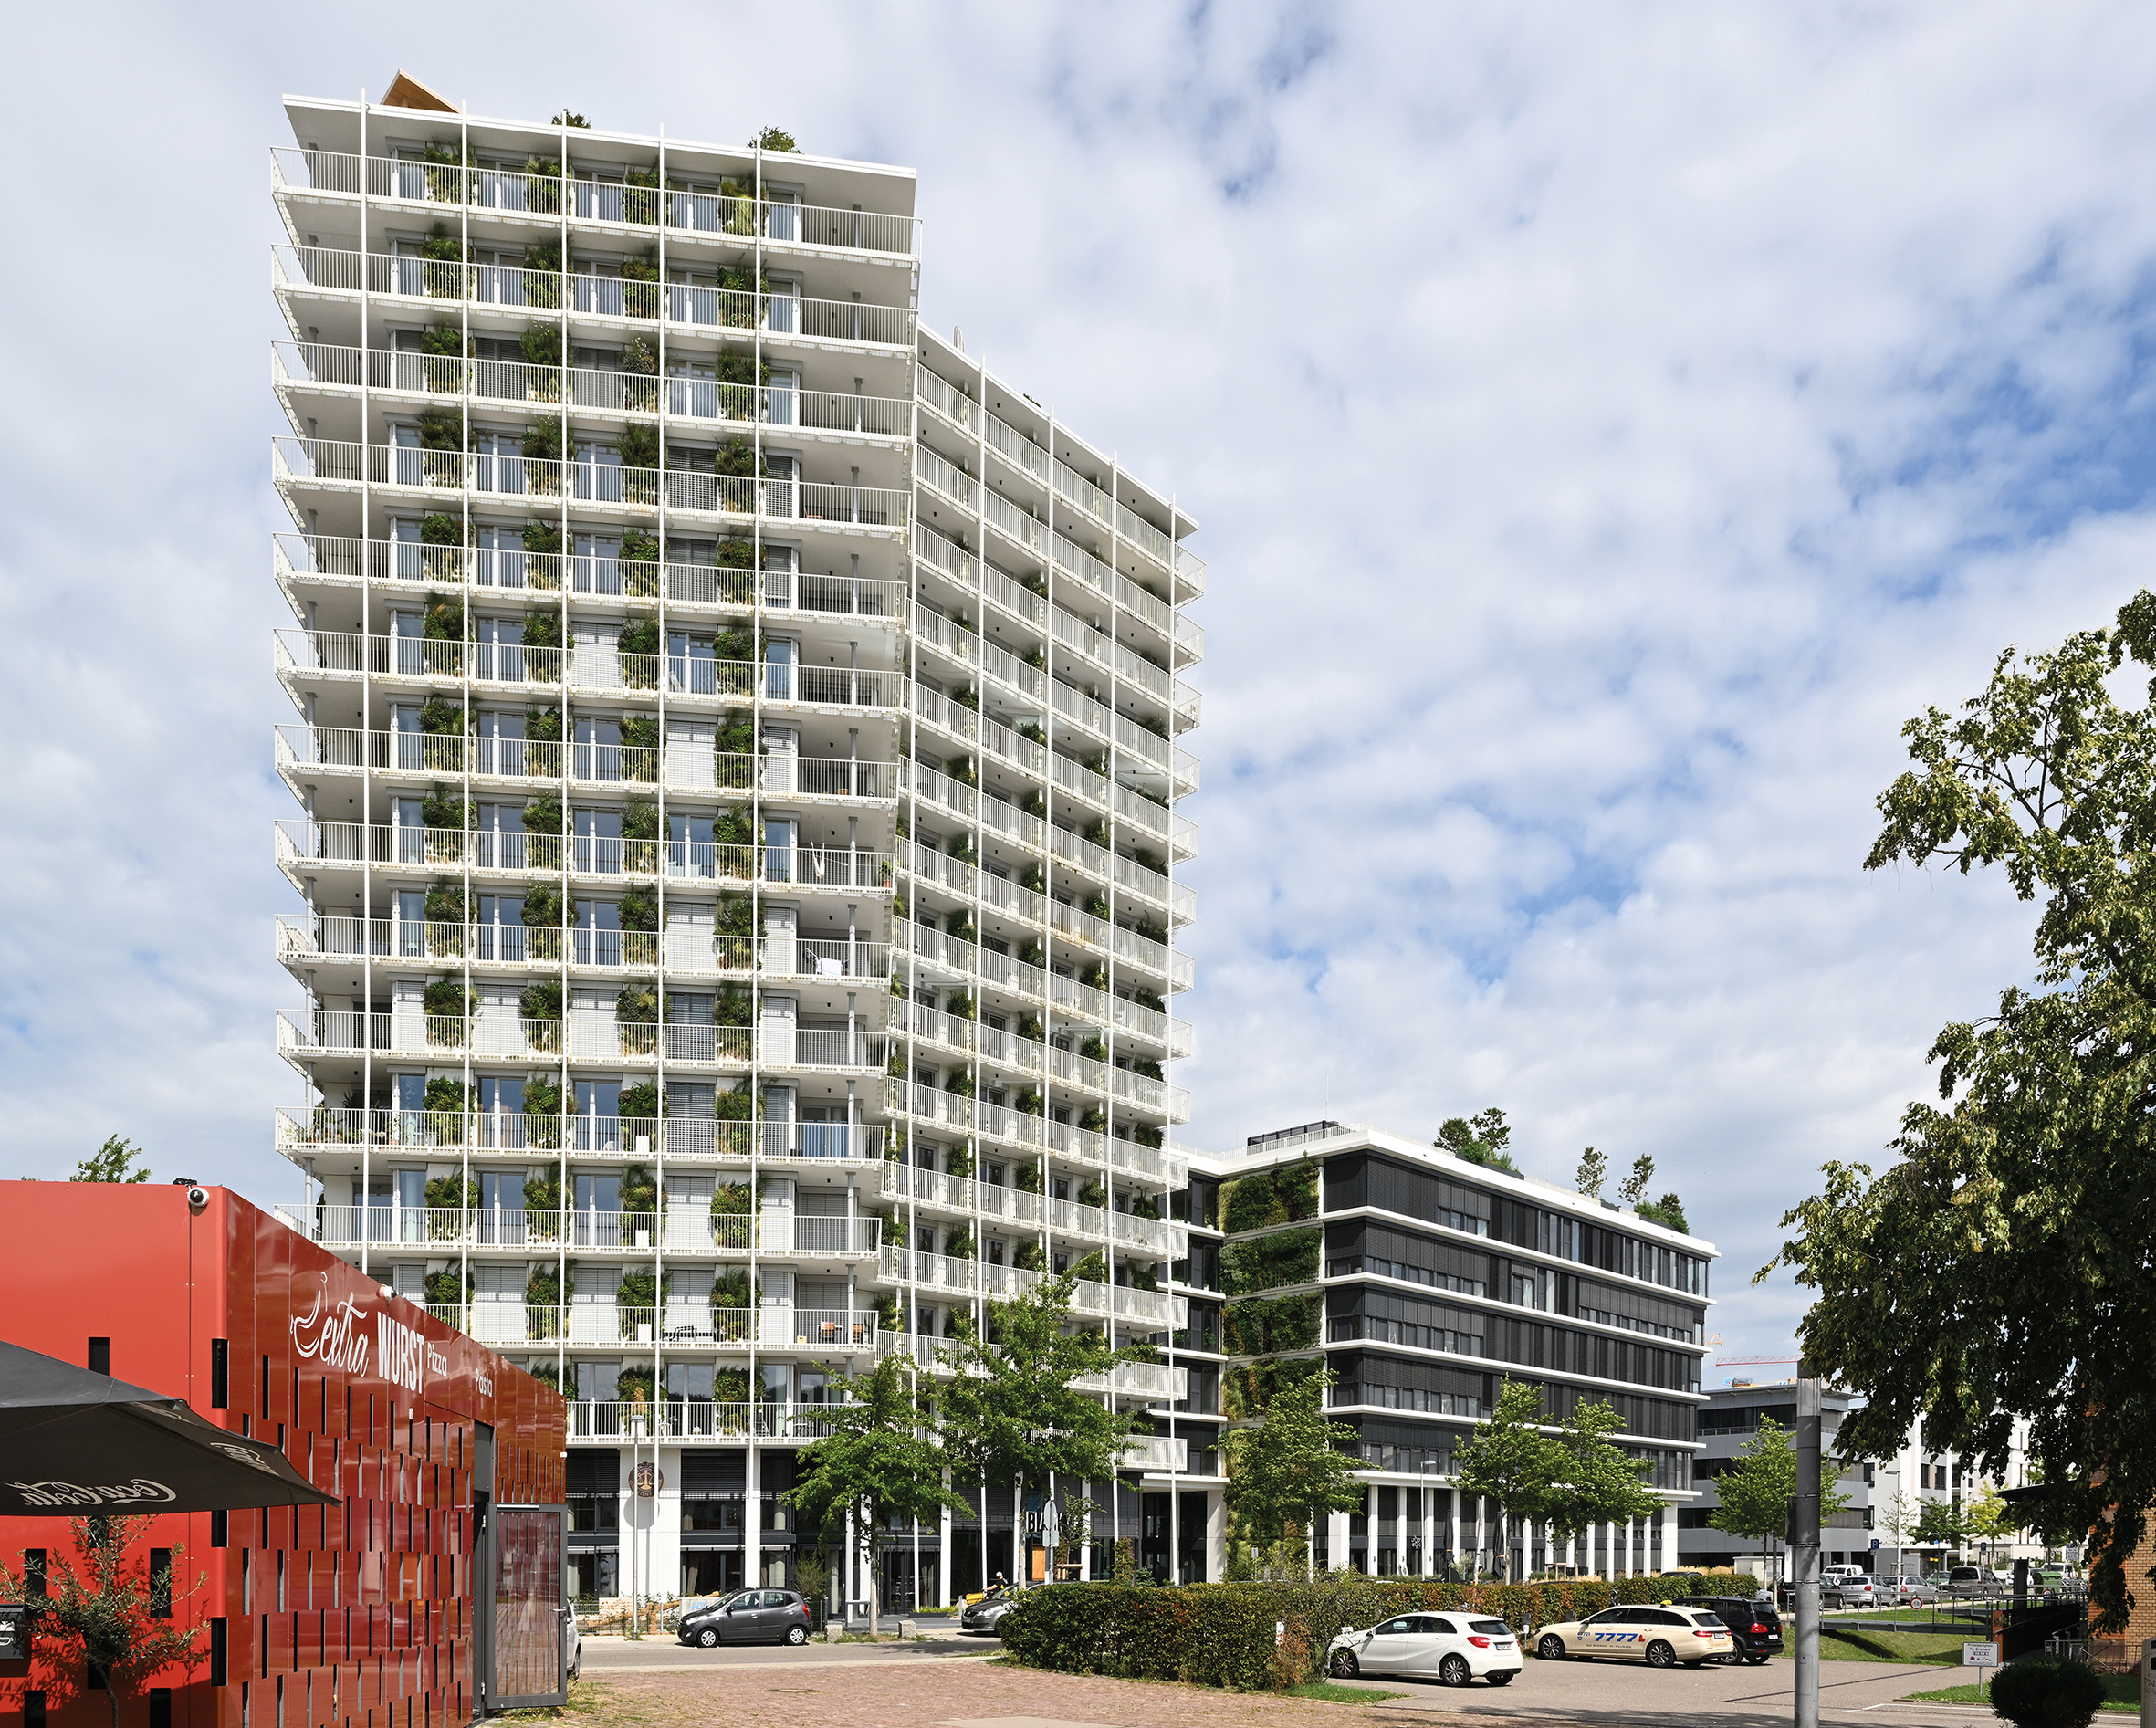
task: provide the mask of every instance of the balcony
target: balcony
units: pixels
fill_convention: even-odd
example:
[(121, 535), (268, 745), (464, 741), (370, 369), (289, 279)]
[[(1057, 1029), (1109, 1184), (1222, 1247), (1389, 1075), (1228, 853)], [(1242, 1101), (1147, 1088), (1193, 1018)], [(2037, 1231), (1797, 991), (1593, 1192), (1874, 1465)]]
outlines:
[[(717, 1402), (669, 1397), (660, 1403), (621, 1401), (570, 1401), (568, 1437), (570, 1440), (720, 1444), (757, 1440), (811, 1439), (823, 1432), (833, 1403), (764, 1402)], [(738, 1529), (739, 1500), (722, 1501), (733, 1521), (727, 1527)], [(870, 1346), (857, 1342), (845, 1350), (851, 1355)]]
[(1165, 1045), (1171, 1057), (1188, 1056), (1192, 1042), (1189, 1025), (1157, 1011), (941, 931), (931, 930), (909, 918), (893, 918), (893, 949), (925, 962), (932, 976), (940, 975), (954, 982), (975, 983), (1016, 996), (1051, 1004), (1154, 1045)]
[[(429, 686), (465, 680), (543, 692), (561, 688), (565, 671), (570, 691), (635, 696), (706, 697), (720, 702), (762, 701), (861, 710), (889, 709), (895, 706), (898, 675), (869, 668), (775, 661), (739, 661), (622, 652), (610, 642), (581, 642), (570, 651), (497, 642), (432, 641), (417, 637), (282, 629), (274, 632), (278, 675), (288, 679), (310, 674), (325, 682), (382, 678)], [(885, 791), (854, 796), (895, 796), (889, 764), (882, 766)], [(863, 763), (873, 775), (877, 764)]]
[(741, 1166), (803, 1161), (819, 1167), (881, 1161), (887, 1130), (879, 1125), (770, 1120), (747, 1121), (472, 1112), (352, 1109), (323, 1105), (303, 1113), (279, 1109), (276, 1114), (277, 1147), (287, 1154), (427, 1149), (525, 1157), (531, 1153), (617, 1159), (651, 1157)]
[(1122, 1172), (1172, 1189), (1187, 1181), (1188, 1163), (1171, 1152), (1039, 1116), (900, 1080), (886, 1084), (884, 1114), (905, 1117), (935, 1128), (971, 1133), (1030, 1153), (1053, 1155), (1092, 1170)]
[(365, 391), (406, 395), (434, 405), (463, 399), (477, 403), (571, 409), (581, 414), (665, 415), (676, 422), (707, 422), (716, 427), (748, 429), (760, 425), (787, 431), (837, 434), (849, 443), (866, 438), (905, 439), (911, 435), (913, 403), (908, 399), (723, 382), (682, 375), (644, 374), (315, 343), (273, 342), (272, 382), (282, 392), (303, 390), (342, 394)]
[(1054, 1233), (1109, 1244), (1125, 1255), (1177, 1260), (1188, 1253), (1187, 1230), (1165, 1220), (1047, 1197), (1020, 1189), (895, 1163), (885, 1165), (880, 1172), (879, 1197), (885, 1200), (929, 1205), (942, 1211), (1029, 1231), (1047, 1230)]
[(330, 868), (392, 867), (408, 871), (470, 870), (519, 879), (571, 877), (610, 883), (627, 877), (655, 877), (663, 862), (668, 880), (721, 885), (783, 885), (790, 892), (830, 890), (853, 893), (887, 892), (892, 879), (891, 854), (848, 849), (535, 835), (497, 831), (445, 829), (280, 819), (276, 825), (277, 865), (304, 891), (305, 874)]
[[(1016, 1268), (914, 1251), (886, 1243), (881, 1249), (880, 1275), (884, 1282), (908, 1286), (916, 1292), (936, 1292), (1007, 1299), (1040, 1282), (1041, 1274)], [(1188, 1325), (1187, 1299), (1125, 1285), (1112, 1285), (1081, 1278), (1073, 1284), (1072, 1312), (1094, 1317), (1112, 1317), (1161, 1328)]]
[(365, 1206), (318, 1204), (308, 1222), (288, 1215), (285, 1221), (322, 1246), (346, 1251), (365, 1245), (424, 1247), (434, 1256), (467, 1250), (533, 1250), (739, 1256), (865, 1260), (880, 1253), (880, 1219), (798, 1216), (782, 1210), (753, 1214), (717, 1214), (683, 1205), (656, 1213)]
[(510, 1298), (466, 1304), (428, 1304), (429, 1314), (484, 1344), (497, 1346), (556, 1344), (572, 1347), (592, 1345), (619, 1354), (622, 1345), (665, 1345), (670, 1351), (690, 1349), (867, 1352), (874, 1349), (875, 1314), (863, 1311), (729, 1308), (686, 1301), (645, 1307), (623, 1306), (607, 1300), (578, 1301), (562, 1307), (532, 1306)]
[(888, 1057), (887, 1039), (880, 1033), (768, 1025), (761, 1028), (667, 1023), (661, 1025), (516, 1018), (465, 1018), (429, 1014), (415, 1006), (408, 1011), (373, 1012), (325, 1010), (279, 1011), (277, 1017), (277, 1051), (288, 1060), (302, 1063), (326, 1057), (404, 1058), (436, 1063), (466, 1055), (484, 1061), (558, 1063), (562, 1060), (640, 1066), (664, 1062), (670, 1066), (815, 1071), (859, 1074), (884, 1072)]
[[(1122, 1362), (1107, 1373), (1075, 1376), (1070, 1383), (1075, 1390), (1097, 1394), (1113, 1393), (1146, 1402), (1178, 1401), (1187, 1396), (1188, 1370), (1156, 1363)], [(957, 1341), (885, 1328), (877, 1335), (875, 1348), (878, 1358), (887, 1356), (905, 1356), (925, 1370), (948, 1377), (952, 1373), (944, 1354), (957, 1346)], [(1001, 1354), (994, 1346), (991, 1352)]]
[(904, 531), (911, 500), (906, 492), (793, 478), (738, 477), (690, 470), (627, 467), (589, 457), (563, 460), (288, 436), (273, 437), (272, 476), (279, 486), (354, 490), (372, 486), (438, 497), (469, 496), (583, 505), (609, 512), (657, 511), (663, 502), (670, 515), (707, 516), (745, 526), (753, 518), (850, 531)]
[(554, 970), (565, 962), (572, 969), (687, 974), (790, 982), (811, 979), (875, 986), (890, 977), (890, 951), (886, 944), (837, 937), (733, 937), (681, 926), (659, 932), (573, 928), (558, 930), (514, 925), (467, 924), (324, 915), (309, 917), (279, 914), (277, 922), (277, 957), (288, 967), (316, 966), (339, 959), (399, 959)]
[(345, 537), (281, 533), (274, 536), (274, 570), (281, 585), (310, 581), (340, 585), (398, 581), (437, 587), (560, 593), (566, 582), (571, 593), (611, 598), (666, 600), (670, 605), (713, 607), (730, 612), (801, 613), (895, 623), (903, 619), (906, 589), (903, 582), (703, 564), (632, 560), (597, 553), (544, 554), (511, 549), (464, 548)]
[(916, 1052), (934, 1061), (944, 1053), (962, 1057), (973, 1056), (1015, 1080), (1032, 1076), (1112, 1097), (1136, 1108), (1176, 1121), (1188, 1120), (1188, 1092), (1104, 1061), (1093, 1061), (1076, 1053), (1031, 1040), (918, 1003), (894, 1000), (889, 1028), (895, 1044), (903, 1048), (905, 1035), (912, 1034)]
[(917, 219), (896, 215), (817, 206), (716, 193), (634, 186), (619, 183), (280, 147), (272, 151), (272, 190), (281, 197), (353, 201), (365, 197), (438, 210), (466, 205), (511, 217), (533, 217), (551, 230), (563, 216), (579, 223), (651, 229), (662, 226), (686, 235), (778, 246), (910, 260), (917, 256)]
[(1151, 1474), (1184, 1473), (1188, 1468), (1188, 1440), (1182, 1437), (1144, 1436), (1128, 1439), (1124, 1450), (1124, 1468)]
[[(988, 714), (945, 697), (911, 679), (899, 685), (900, 703), (919, 720), (966, 745), (982, 748), (987, 755), (979, 769), (1007, 765), (1030, 778), (1043, 780), (1058, 793), (1062, 813), (1069, 814), (1069, 799), (1075, 798), (1095, 810), (1164, 836), (1171, 824), (1167, 810), (1155, 800), (1087, 768)], [(1197, 790), (1197, 759), (1177, 749), (1171, 768), (1156, 770), (1170, 778), (1170, 792), (1177, 797)], [(1072, 728), (1058, 727), (1060, 738), (1072, 742)], [(1133, 770), (1144, 775), (1150, 764)]]

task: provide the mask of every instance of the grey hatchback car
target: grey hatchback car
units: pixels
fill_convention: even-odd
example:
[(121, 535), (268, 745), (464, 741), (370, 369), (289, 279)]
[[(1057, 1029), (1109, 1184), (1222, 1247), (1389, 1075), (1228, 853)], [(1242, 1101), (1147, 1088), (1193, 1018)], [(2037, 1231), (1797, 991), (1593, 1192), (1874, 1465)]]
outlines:
[(722, 1643), (766, 1641), (799, 1645), (808, 1642), (812, 1613), (799, 1592), (780, 1589), (746, 1589), (720, 1603), (685, 1616), (678, 1629), (679, 1642), (710, 1649)]

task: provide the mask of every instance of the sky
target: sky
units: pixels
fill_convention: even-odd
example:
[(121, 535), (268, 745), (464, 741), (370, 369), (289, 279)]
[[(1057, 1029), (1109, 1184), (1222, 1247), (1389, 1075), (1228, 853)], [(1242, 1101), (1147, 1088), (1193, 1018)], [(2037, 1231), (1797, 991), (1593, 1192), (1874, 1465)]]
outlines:
[(272, 958), (272, 917), (297, 901), (273, 866), (271, 724), (290, 715), (271, 671), (269, 533), (287, 525), (270, 483), (268, 147), (288, 141), (280, 95), (379, 96), (400, 66), (481, 114), (543, 119), (565, 103), (606, 127), (732, 142), (776, 122), (817, 154), (905, 163), (920, 172), (924, 316), (1197, 517), (1209, 574), (1201, 687), (1198, 899), (1189, 1144), (1211, 1149), (1324, 1115), (1429, 1139), (1446, 1117), (1502, 1106), (1530, 1173), (1565, 1182), (1590, 1142), (1620, 1170), (1643, 1153), (1719, 1251), (1711, 1356), (1786, 1356), (1806, 1296), (1784, 1275), (1750, 1286), (1826, 1158), (1880, 1160), (1941, 1024), (1981, 1014), (2027, 966), (2033, 912), (1997, 880), (1861, 869), (1909, 716), (1973, 695), (1997, 653), (2104, 623), (2150, 577), (2156, 329), (2156, 16), (2094, 5), (839, 5), (444, 8), (142, 7), (89, 2), (16, 21), (5, 132), (17, 179), (16, 267), (0, 277), (7, 411), (0, 419), (0, 716), (14, 767), (0, 778), (0, 1175), (60, 1177), (110, 1133), (145, 1146), (156, 1176), (228, 1182), (262, 1203), (298, 1199), (298, 1176), (272, 1151), (272, 1109), (303, 1094), (274, 1052), (273, 1013), (299, 996)]

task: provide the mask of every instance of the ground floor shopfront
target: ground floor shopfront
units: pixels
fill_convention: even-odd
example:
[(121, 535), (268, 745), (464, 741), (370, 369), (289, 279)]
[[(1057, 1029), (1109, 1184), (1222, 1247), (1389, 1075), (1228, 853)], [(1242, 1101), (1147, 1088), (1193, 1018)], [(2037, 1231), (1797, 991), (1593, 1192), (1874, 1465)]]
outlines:
[(1167, 1478), (1074, 1490), (1056, 1483), (1052, 1518), (1035, 1492), (1020, 1505), (1013, 1486), (989, 1486), (983, 1520), (980, 1487), (954, 1484), (969, 1503), (969, 1515), (947, 1514), (934, 1524), (887, 1530), (880, 1540), (873, 1575), (865, 1571), (851, 1531), (808, 1528), (782, 1496), (794, 1485), (797, 1451), (792, 1446), (572, 1448), (566, 1472), (571, 1594), (581, 1599), (709, 1595), (750, 1586), (801, 1587), (800, 1559), (811, 1554), (832, 1567), (831, 1604), (861, 1612), (874, 1584), (881, 1611), (905, 1612), (955, 1604), (999, 1577), (1046, 1577), (1051, 1534), (1058, 1542), (1064, 1576), (1108, 1576), (1119, 1540), (1130, 1540), (1137, 1566), (1164, 1581), (1205, 1582), (1223, 1574), (1225, 1530), (1220, 1482)]
[(1380, 1476), (1367, 1484), (1362, 1511), (1330, 1513), (1313, 1556), (1320, 1567), (1341, 1566), (1376, 1576), (1403, 1576), (1455, 1579), (1498, 1573), (1515, 1577), (1549, 1574), (1593, 1575), (1609, 1577), (1648, 1575), (1677, 1569), (1677, 1505), (1669, 1503), (1646, 1518), (1594, 1526), (1575, 1536), (1558, 1538), (1542, 1524), (1506, 1524), (1496, 1506), (1426, 1479)]

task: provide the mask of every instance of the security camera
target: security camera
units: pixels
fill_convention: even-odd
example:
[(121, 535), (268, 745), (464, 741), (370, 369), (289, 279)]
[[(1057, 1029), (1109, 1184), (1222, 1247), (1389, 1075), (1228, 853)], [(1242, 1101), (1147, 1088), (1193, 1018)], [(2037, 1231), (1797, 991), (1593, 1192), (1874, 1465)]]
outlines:
[(191, 1186), (187, 1191), (187, 1201), (191, 1210), (199, 1211), (206, 1206), (209, 1196), (207, 1190), (200, 1186)]

